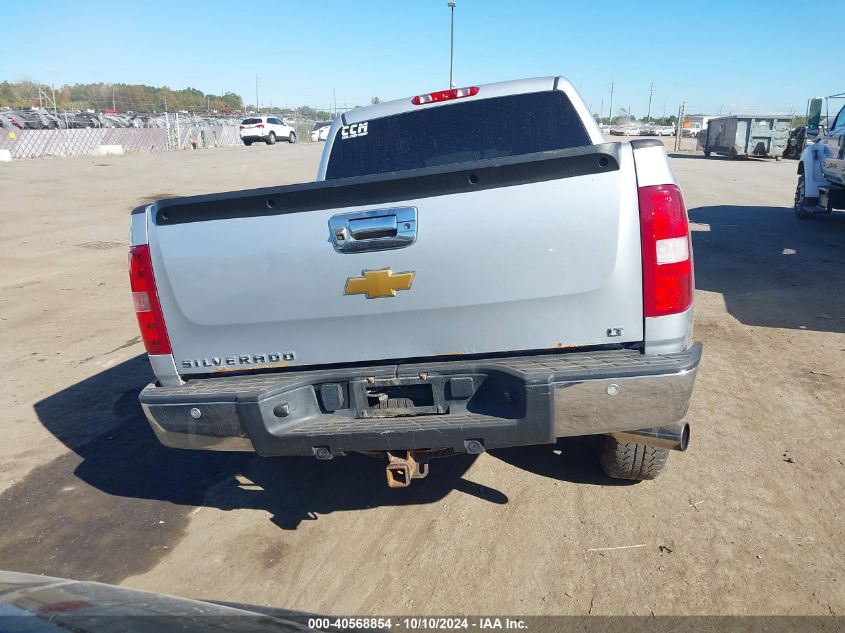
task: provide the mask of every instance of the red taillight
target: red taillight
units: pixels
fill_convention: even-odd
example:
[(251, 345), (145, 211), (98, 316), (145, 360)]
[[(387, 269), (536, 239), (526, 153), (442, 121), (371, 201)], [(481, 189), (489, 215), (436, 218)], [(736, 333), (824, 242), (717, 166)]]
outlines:
[(640, 215), (643, 265), (644, 313), (646, 317), (655, 317), (684, 312), (692, 303), (694, 290), (690, 239), (687, 216), (680, 190), (674, 184), (643, 187), (638, 190)]
[(156, 355), (171, 353), (171, 347), (158, 297), (148, 245), (139, 245), (130, 247), (129, 260), (130, 282), (136, 314), (142, 338), (148, 353)]
[(241, 130), (243, 130), (245, 126), (244, 125), (240, 125), (239, 128)]
[(463, 88), (445, 90), (416, 96), (412, 98), (412, 104), (419, 105), (462, 98), (476, 95), (479, 91), (479, 87), (467, 87)]
[(263, 129), (264, 127), (264, 125), (263, 124), (259, 124), (255, 126), (256, 128)]

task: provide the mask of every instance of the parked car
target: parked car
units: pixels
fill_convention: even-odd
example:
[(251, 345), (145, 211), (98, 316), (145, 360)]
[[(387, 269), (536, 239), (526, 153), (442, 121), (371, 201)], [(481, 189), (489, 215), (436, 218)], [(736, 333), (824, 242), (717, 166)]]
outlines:
[(682, 127), (682, 137), (696, 138), (702, 130), (702, 126), (698, 123), (694, 123), (687, 127)]
[[(7, 633), (144, 633), (163, 631), (178, 631), (182, 633), (297, 633), (331, 628), (328, 618), (300, 611), (239, 603), (211, 602), (133, 589), (116, 585), (0, 570), (0, 631)], [(374, 627), (381, 624), (374, 618)], [(388, 630), (371, 628), (366, 630)]]
[(791, 130), (788, 138), (786, 150), (785, 148), (783, 158), (795, 159), (799, 159), (804, 148), (806, 137), (806, 126), (800, 126)]
[(660, 126), (658, 129), (658, 136), (666, 136), (670, 137), (675, 135), (675, 128), (672, 124), (667, 126)]
[(642, 129), (637, 126), (629, 126), (623, 129), (623, 136), (640, 136)]
[(240, 137), (244, 144), (248, 146), (257, 141), (262, 141), (269, 145), (273, 144), (278, 140), (286, 140), (291, 144), (295, 143), (297, 139), (295, 130), (280, 118), (273, 116), (259, 116), (244, 119), (240, 126)]
[(429, 459), (511, 446), (554, 444), (559, 437), (602, 435), (600, 462), (609, 476), (635, 480), (656, 478), (672, 449), (685, 450), (689, 437), (687, 413), (702, 349), (693, 339), (693, 268), (687, 212), (661, 140), (606, 143), (576, 89), (563, 77), (544, 77), (439, 91), (346, 112), (343, 125), (333, 126), (314, 182), (210, 195), (166, 199), (134, 209), (131, 218), (130, 279), (138, 321), (156, 379), (139, 394), (143, 410), (159, 440), (174, 448), (254, 451), (263, 456), (307, 456), (326, 461), (355, 451), (387, 458), (386, 475), (390, 487), (403, 487), (428, 474)]
[(640, 129), (639, 136), (658, 136), (657, 128), (653, 125), (647, 125)]
[(331, 122), (317, 122), (311, 132), (311, 141), (314, 142), (322, 141), (326, 141), (331, 124)]

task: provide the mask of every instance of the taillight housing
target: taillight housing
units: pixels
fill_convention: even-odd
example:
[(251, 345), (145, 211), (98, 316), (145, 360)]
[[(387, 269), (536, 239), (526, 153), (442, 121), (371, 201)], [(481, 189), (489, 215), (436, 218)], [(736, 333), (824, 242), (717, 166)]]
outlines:
[(149, 244), (132, 246), (129, 253), (129, 261), (130, 283), (136, 315), (144, 344), (148, 353), (152, 355), (171, 354), (171, 347), (159, 301), (157, 291), (149, 249)]
[(638, 190), (642, 245), (644, 313), (646, 317), (656, 317), (684, 312), (692, 305), (694, 289), (691, 245), (687, 215), (680, 189), (674, 185), (643, 186)]
[(479, 87), (469, 87), (444, 90), (416, 96), (412, 98), (412, 104), (416, 105), (420, 105), (437, 102), (452, 100), (467, 97), (478, 95)]
[(262, 124), (257, 124), (255, 127), (259, 129), (263, 129), (264, 127), (264, 125)]

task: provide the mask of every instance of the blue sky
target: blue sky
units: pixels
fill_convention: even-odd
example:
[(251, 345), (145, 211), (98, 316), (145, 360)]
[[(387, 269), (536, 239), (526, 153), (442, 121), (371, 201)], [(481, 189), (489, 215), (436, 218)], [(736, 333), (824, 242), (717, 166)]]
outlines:
[[(255, 102), (255, 73), (261, 76), (260, 104), (330, 106), (335, 97), (340, 107), (367, 103), (373, 95), (385, 100), (448, 87), (449, 62), (449, 11), (444, 0), (395, 0), (226, 3), (195, 0), (147, 1), (135, 4), (76, 1), (5, 2), (0, 50), (0, 80), (30, 79), (47, 83), (116, 82), (196, 88), (213, 94), (225, 90), (240, 93), (249, 104)], [(615, 82), (614, 109), (630, 107), (637, 116), (646, 113), (650, 83), (654, 83), (652, 115), (676, 113), (681, 100), (686, 98), (689, 112), (805, 111), (807, 97), (845, 90), (845, 74), (827, 73), (820, 57), (808, 59), (798, 42), (802, 24), (830, 24), (823, 16), (841, 14), (841, 2), (721, 1), (690, 3), (650, 2), (604, 2), (456, 0), (455, 81), (460, 86), (530, 76), (560, 74), (569, 78), (595, 112), (609, 109), (610, 81)]]

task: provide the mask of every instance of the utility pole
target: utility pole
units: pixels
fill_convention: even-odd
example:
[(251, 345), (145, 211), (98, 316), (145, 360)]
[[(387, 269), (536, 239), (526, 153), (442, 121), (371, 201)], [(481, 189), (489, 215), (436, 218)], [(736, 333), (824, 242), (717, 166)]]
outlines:
[(612, 124), (612, 111), (613, 95), (615, 86), (615, 82), (612, 81), (610, 87), (611, 88), (610, 95), (609, 119), (609, 124)]
[(601, 124), (601, 120), (603, 111), (603, 98), (601, 99), (600, 114), (599, 119), (600, 119), (599, 123)]
[(116, 111), (115, 91), (113, 87), (112, 94), (113, 107), (112, 110), (113, 112), (117, 112)]
[(259, 76), (256, 74), (255, 85), (256, 101), (255, 105), (256, 111), (257, 114), (259, 111), (259, 87), (260, 83)]
[(448, 2), (447, 5), (451, 11), (451, 27), (450, 50), (450, 61), (449, 84), (450, 89), (455, 87), (453, 80), (453, 70), (454, 48), (454, 10), (456, 6), (456, 2)]
[(55, 90), (53, 85), (51, 84), (52, 97), (54, 110), (54, 114), (57, 118), (58, 117), (57, 113), (57, 109), (55, 97)]
[(676, 126), (676, 135), (675, 142), (674, 151), (678, 151), (680, 150), (683, 120), (685, 112), (685, 101), (683, 101), (679, 109), (679, 113), (678, 120)]
[(654, 89), (654, 86), (653, 81), (650, 86), (649, 101), (648, 107), (647, 122), (650, 122), (650, 111)]

